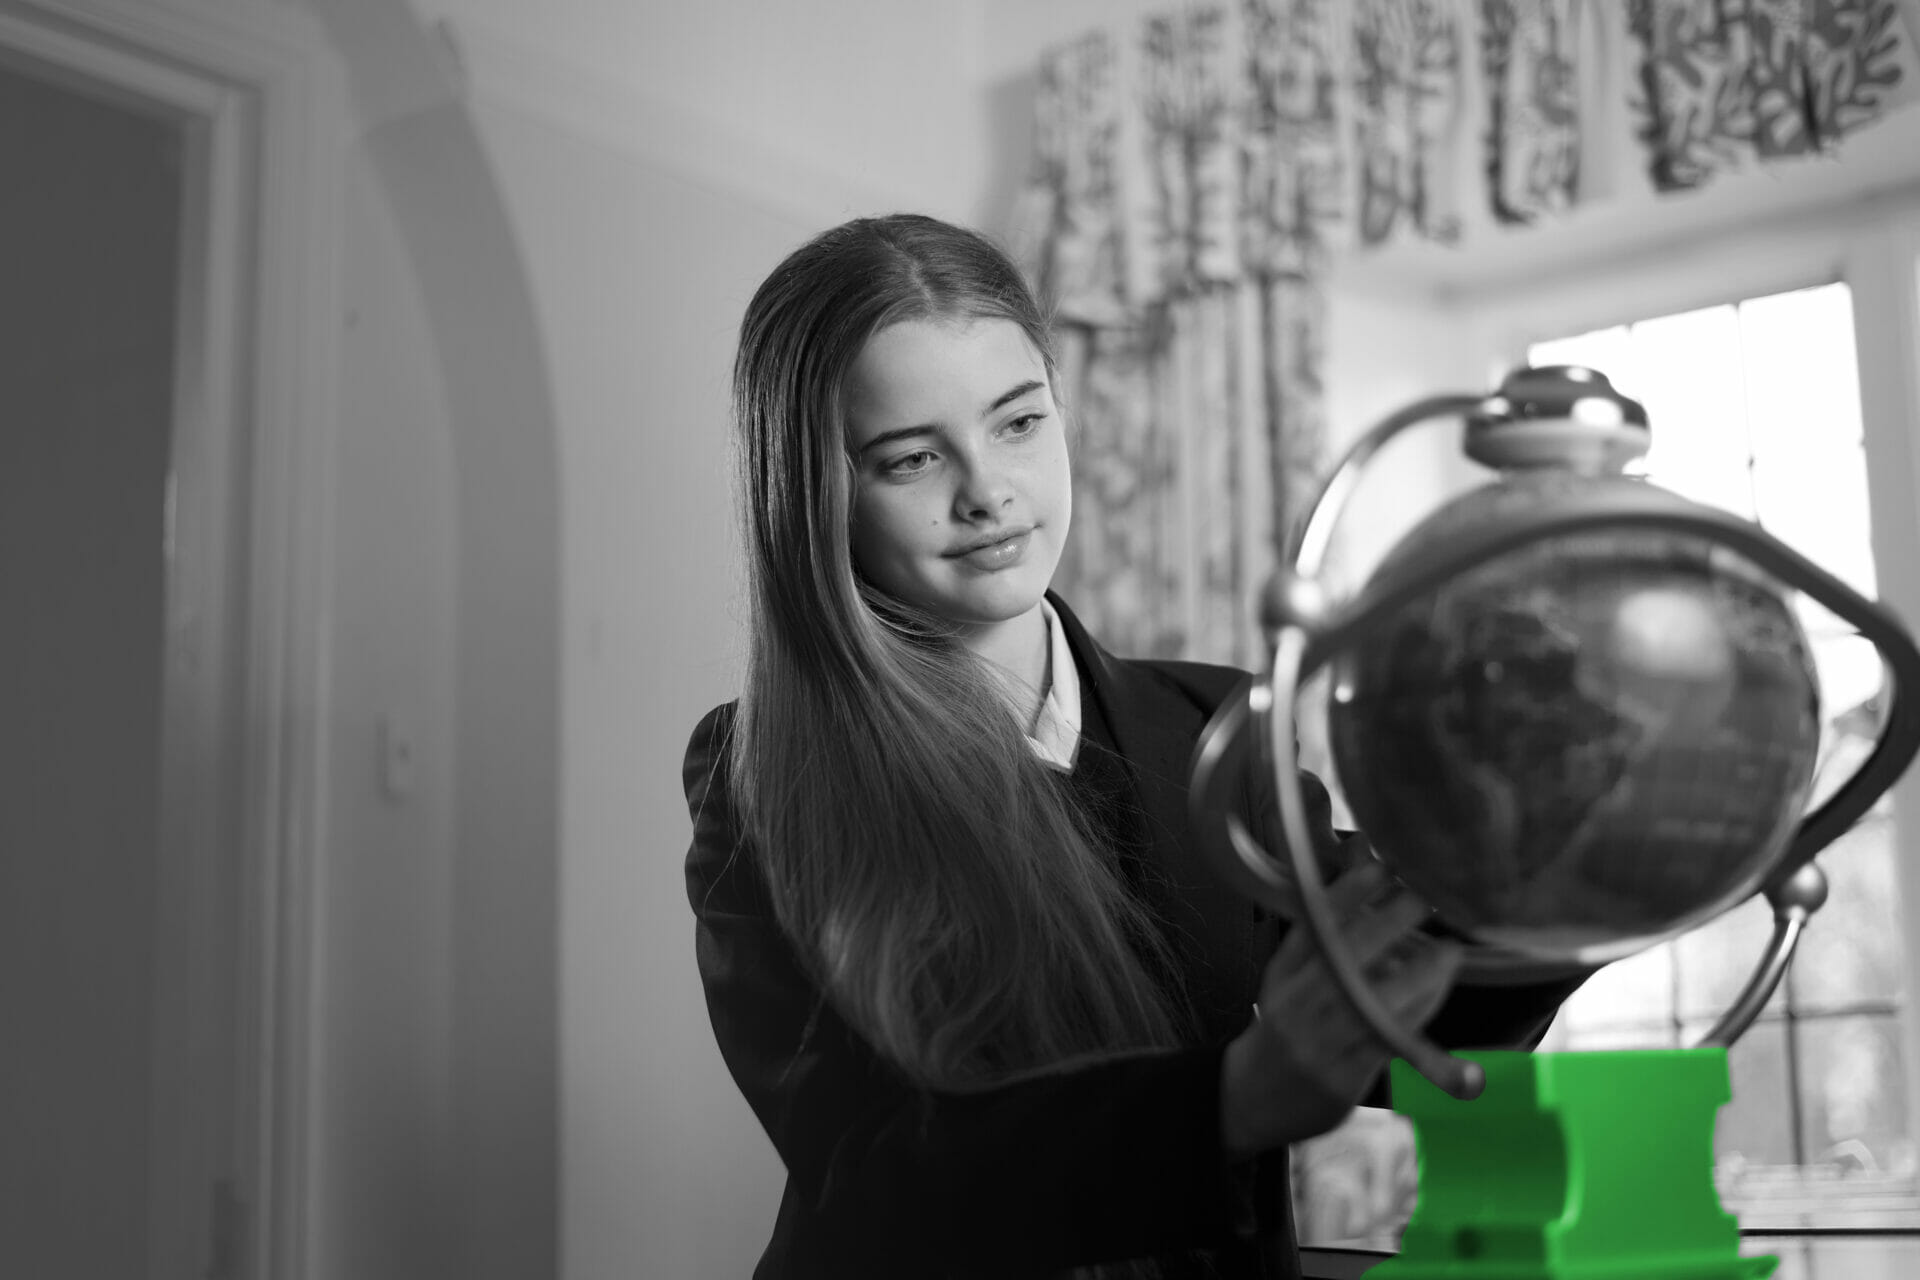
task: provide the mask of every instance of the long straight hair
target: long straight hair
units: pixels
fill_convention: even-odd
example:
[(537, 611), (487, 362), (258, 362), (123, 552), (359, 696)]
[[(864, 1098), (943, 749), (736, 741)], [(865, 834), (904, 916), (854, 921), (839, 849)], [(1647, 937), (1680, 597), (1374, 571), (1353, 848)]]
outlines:
[(1058, 776), (1038, 761), (986, 670), (943, 621), (879, 591), (857, 573), (850, 547), (854, 476), (846, 438), (845, 387), (851, 367), (871, 336), (899, 321), (1001, 319), (1016, 322), (1055, 373), (1047, 324), (1018, 269), (983, 236), (923, 216), (898, 215), (847, 222), (793, 252), (762, 284), (745, 313), (734, 374), (736, 487), (749, 575), (751, 649), (730, 753), (739, 808), (770, 888), (777, 917), (842, 1016), (911, 1079), (928, 1087), (965, 1088), (1098, 1055), (1175, 1044), (1185, 1028), (1183, 1002), (1153, 980), (1167, 961), (1159, 930), (1131, 895)]

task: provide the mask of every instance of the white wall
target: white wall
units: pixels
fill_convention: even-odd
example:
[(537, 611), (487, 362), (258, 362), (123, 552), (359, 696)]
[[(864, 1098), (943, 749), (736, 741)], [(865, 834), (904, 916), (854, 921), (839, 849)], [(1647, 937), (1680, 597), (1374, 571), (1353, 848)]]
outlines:
[[(543, 0), (536, 11), (522, 0), (419, 0), (418, 9), (466, 56), (483, 92), (511, 91), (522, 111), (566, 113), (575, 131), (589, 131), (646, 161), (708, 185), (723, 184), (749, 203), (792, 203), (796, 197), (868, 213), (906, 207), (962, 221), (975, 217), (990, 146), (977, 88), (978, 4), (970, 0), (812, 0), (805, 4), (771, 4), (758, 0), (705, 0), (698, 4), (632, 3), (628, 0)], [(593, 121), (575, 107), (599, 94), (606, 116)]]
[[(1324, 371), (1330, 466), (1363, 433), (1388, 415), (1434, 395), (1478, 391), (1487, 377), (1464, 333), (1434, 301), (1416, 292), (1383, 292), (1341, 288), (1337, 280), (1330, 289)], [(1460, 457), (1458, 423), (1440, 420), (1411, 429), (1378, 453), (1342, 515), (1325, 571), (1330, 585), (1343, 592), (1357, 587), (1368, 570), (1443, 496), (1478, 481), (1477, 469)]]
[(522, 240), (552, 363), (560, 437), (564, 562), (563, 856), (561, 910), (563, 1248), (568, 1278), (746, 1275), (770, 1229), (782, 1179), (778, 1161), (729, 1078), (713, 1042), (693, 960), (692, 921), (682, 870), (690, 830), (679, 770), (696, 719), (737, 691), (740, 652), (732, 514), (727, 486), (727, 378), (735, 330), (751, 289), (779, 257), (817, 227), (777, 216), (510, 111), (482, 106), (479, 119)]
[[(451, 426), (426, 309), (394, 213), (370, 164), (350, 153), (341, 168), (340, 386), (334, 481), (333, 606), (329, 699), (330, 781), (325, 851), (317, 871), (321, 1004), (316, 1049), (314, 1276), (401, 1277), (444, 1268), (455, 1255), (453, 1017), (456, 719), (458, 535)], [(415, 764), (411, 793), (391, 795), (384, 784), (384, 733), (404, 733)]]

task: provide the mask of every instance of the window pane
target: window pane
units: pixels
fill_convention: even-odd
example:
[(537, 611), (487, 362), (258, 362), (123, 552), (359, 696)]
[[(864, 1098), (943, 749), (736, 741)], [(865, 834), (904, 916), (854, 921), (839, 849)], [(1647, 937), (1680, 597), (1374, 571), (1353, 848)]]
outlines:
[(1809, 1165), (1830, 1166), (1842, 1177), (1869, 1186), (1879, 1180), (1873, 1175), (1908, 1175), (1916, 1166), (1914, 1143), (1907, 1135), (1907, 1112), (1899, 1028), (1891, 1016), (1858, 1015), (1799, 1022), (1805, 1152)]
[[(1588, 1042), (1574, 1047), (1593, 1047), (1592, 1036), (1608, 1028), (1655, 1026), (1664, 1029), (1673, 1021), (1673, 977), (1671, 948), (1664, 944), (1611, 964), (1587, 980), (1562, 1008), (1561, 1019), (1566, 1022), (1573, 1037)], [(1654, 1041), (1642, 1041), (1636, 1046), (1629, 1037), (1628, 1042), (1609, 1047), (1652, 1047)]]
[[(1764, 899), (1756, 895), (1708, 924), (1674, 941), (1679, 991), (1678, 999), (1681, 1019), (1716, 1021), (1736, 1002), (1764, 951), (1772, 932), (1772, 910)], [(1784, 983), (1773, 992), (1766, 1010), (1784, 1011), (1786, 992)]]
[(1791, 452), (1763, 452), (1754, 454), (1752, 479), (1759, 522), (1775, 537), (1871, 598), (1876, 590), (1871, 546), (1864, 449), (1859, 443), (1812, 441)]
[[(1716, 1130), (1715, 1161), (1722, 1176), (1764, 1177), (1765, 1167), (1795, 1166), (1793, 1134), (1796, 1114), (1789, 1092), (1785, 1024), (1775, 1019), (1758, 1022), (1727, 1052), (1733, 1099), (1721, 1109)], [(1711, 1028), (1707, 1021), (1686, 1024), (1687, 1043), (1693, 1044)]]
[(1827, 904), (1809, 919), (1787, 979), (1797, 1010), (1804, 1013), (1842, 1009), (1865, 1001), (1894, 1002), (1902, 992), (1900, 906), (1891, 820), (1882, 813), (1870, 815), (1823, 852), (1817, 861), (1828, 877), (1829, 894)]
[(1843, 283), (1750, 299), (1738, 307), (1740, 339), (1745, 349), (1746, 388), (1752, 453), (1760, 457), (1790, 457), (1805, 453), (1843, 450), (1862, 441), (1861, 414), (1850, 293)]
[(1566, 1051), (1601, 1051), (1667, 1049), (1680, 1048), (1675, 1027), (1669, 1023), (1632, 1026), (1612, 1026), (1586, 1027), (1575, 1022), (1569, 1024), (1562, 1048)]
[(1659, 484), (1692, 499), (1720, 507), (1749, 519), (1755, 515), (1749, 466), (1750, 448), (1746, 425), (1747, 405), (1739, 390), (1744, 384), (1739, 322), (1734, 307), (1721, 306), (1644, 321), (1631, 327), (1632, 380), (1620, 389), (1644, 403), (1652, 430), (1652, 444), (1646, 459), (1647, 474)]

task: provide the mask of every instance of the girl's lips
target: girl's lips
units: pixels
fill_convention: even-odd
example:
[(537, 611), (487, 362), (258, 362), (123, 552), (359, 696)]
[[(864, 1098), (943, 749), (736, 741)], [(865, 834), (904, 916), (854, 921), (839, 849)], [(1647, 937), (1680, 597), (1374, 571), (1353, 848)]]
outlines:
[(1024, 558), (1031, 536), (1031, 529), (953, 557), (978, 570), (989, 572), (1005, 569), (1017, 564)]

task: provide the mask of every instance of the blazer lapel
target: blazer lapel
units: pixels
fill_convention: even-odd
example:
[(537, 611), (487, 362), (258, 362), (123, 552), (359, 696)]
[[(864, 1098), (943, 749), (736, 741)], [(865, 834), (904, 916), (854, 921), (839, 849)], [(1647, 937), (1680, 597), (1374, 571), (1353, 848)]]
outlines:
[(1049, 598), (1090, 681), (1082, 696), (1097, 698), (1129, 772), (1145, 821), (1151, 865), (1173, 891), (1162, 904), (1169, 939), (1182, 957), (1187, 993), (1208, 1037), (1235, 1034), (1247, 1021), (1265, 957), (1277, 940), (1277, 930), (1264, 913), (1214, 876), (1190, 848), (1187, 809), (1192, 750), (1214, 707), (1197, 699), (1209, 695), (1216, 704), (1236, 685), (1231, 673), (1221, 669), (1193, 668), (1217, 680), (1221, 689), (1190, 693), (1146, 663), (1117, 660), (1094, 641), (1060, 599), (1049, 592)]
[(1157, 851), (1185, 850), (1189, 755), (1211, 712), (1197, 706), (1176, 688), (1137, 664), (1117, 660), (1092, 638), (1060, 597), (1049, 593), (1049, 600), (1061, 620), (1071, 646), (1090, 677), (1091, 690), (1082, 693), (1097, 698), (1128, 768)]

